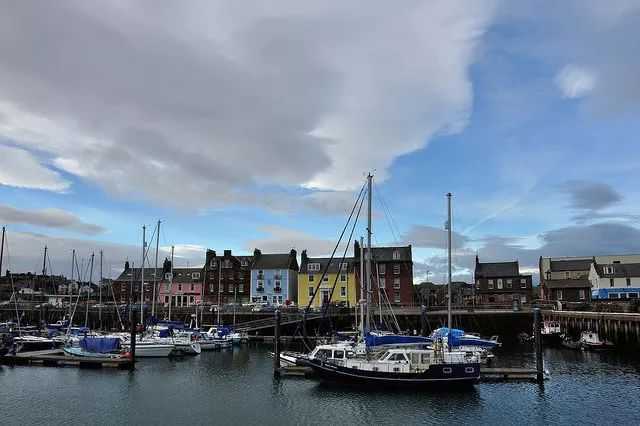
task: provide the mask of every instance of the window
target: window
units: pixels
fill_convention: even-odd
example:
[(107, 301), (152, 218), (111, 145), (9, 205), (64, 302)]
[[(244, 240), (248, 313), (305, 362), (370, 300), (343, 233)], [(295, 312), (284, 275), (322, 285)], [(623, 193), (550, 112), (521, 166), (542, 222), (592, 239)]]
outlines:
[(200, 279), (200, 272), (193, 272), (192, 275), (192, 279), (196, 280), (199, 279)]
[(638, 297), (638, 293), (628, 293), (628, 297), (631, 299), (634, 298), (632, 299), (637, 299)]
[(344, 357), (344, 351), (334, 351), (333, 358), (336, 359), (343, 359)]
[(247, 267), (248, 265), (248, 260), (246, 259), (241, 259), (241, 267)]
[(631, 280), (628, 276), (626, 279), (626, 283), (627, 287), (630, 287), (631, 285)]
[(506, 287), (507, 289), (511, 289), (512, 288), (512, 284), (513, 280), (511, 279), (507, 279), (506, 282)]
[(620, 293), (620, 299), (626, 299), (627, 297), (627, 293)]
[(347, 275), (345, 274), (341, 274), (340, 277), (340, 281), (342, 282), (346, 282), (347, 280)]
[(343, 271), (347, 271), (348, 267), (348, 263), (344, 262), (346, 263), (341, 263), (340, 266), (340, 270)]
[(232, 268), (232, 264), (230, 259), (225, 259), (224, 261), (223, 268), (227, 269)]
[(164, 296), (164, 303), (167, 304), (169, 303), (169, 296)]
[(614, 273), (614, 269), (613, 266), (604, 266), (603, 270), (604, 274), (612, 274)]
[(214, 290), (214, 285), (212, 284), (210, 284), (209, 288), (209, 292), (212, 293), (216, 290)]
[(424, 364), (429, 364), (430, 362), (430, 354), (428, 353), (422, 353), (421, 356), (421, 363)]
[(614, 287), (614, 278), (610, 278), (610, 287)]
[(314, 295), (314, 287), (309, 287), (308, 290), (308, 296), (311, 297)]
[(169, 281), (170, 280), (172, 279), (172, 274), (170, 272), (166, 272), (164, 276), (165, 280)]
[(563, 300), (563, 294), (562, 290), (557, 290), (556, 293), (556, 299), (559, 300)]
[(267, 302), (268, 300), (268, 298), (265, 294), (263, 297), (262, 295), (262, 300), (263, 302)]
[(379, 288), (385, 288), (386, 284), (386, 281), (384, 277), (379, 277)]
[(307, 266), (307, 271), (311, 272), (312, 271), (320, 271), (320, 263), (309, 263)]
[(397, 354), (393, 354), (387, 359), (390, 361), (407, 361), (407, 360), (404, 354), (400, 353), (395, 353)]
[(190, 296), (190, 303), (193, 304), (195, 303), (195, 296)]
[(341, 287), (340, 292), (341, 297), (346, 297), (346, 287)]
[(384, 264), (379, 264), (378, 267), (378, 272), (380, 275), (384, 275), (386, 272), (386, 265)]
[(394, 303), (399, 303), (401, 302), (401, 298), (400, 293), (399, 291), (395, 291), (394, 294)]
[(400, 258), (400, 251), (396, 249), (396, 250), (393, 251), (393, 255), (392, 256), (393, 260), (399, 260)]
[(244, 278), (244, 274), (241, 273), (238, 278), (239, 278), (239, 281), (244, 281), (245, 277)]
[(309, 282), (313, 282), (314, 280), (314, 274), (309, 274), (308, 276), (308, 280)]
[(565, 278), (567, 279), (571, 278), (571, 272), (569, 271), (565, 271)]
[(503, 287), (503, 281), (502, 279), (498, 279), (497, 282), (497, 289), (502, 289)]
[(238, 292), (244, 292), (244, 284), (240, 283), (238, 286)]
[(193, 282), (190, 286), (190, 290), (193, 291), (194, 291), (194, 286)]
[(272, 301), (275, 305), (276, 304), (278, 299), (277, 300), (277, 296), (272, 296)]
[(327, 282), (329, 281), (329, 277), (328, 276), (324, 276), (323, 281), (323, 282)]
[(608, 296), (609, 299), (618, 299), (619, 297), (619, 295), (615, 293), (610, 293)]
[(443, 371), (444, 374), (451, 374), (452, 372), (452, 368), (450, 367), (444, 367), (442, 371)]
[(488, 289), (493, 289), (494, 287), (494, 280), (490, 280), (492, 279), (488, 280)]
[(178, 290), (179, 292), (182, 291), (182, 284), (178, 284)]
[(526, 295), (521, 295), (520, 298), (520, 302), (523, 304), (527, 303), (527, 299)]
[(581, 300), (585, 300), (586, 296), (585, 294), (585, 290), (584, 289), (580, 289), (579, 292), (579, 299)]
[(393, 271), (394, 275), (399, 275), (400, 273), (400, 265), (398, 264), (394, 264), (393, 267)]
[(211, 260), (210, 264), (210, 268), (212, 269), (216, 269), (217, 265), (216, 259), (215, 258)]
[(394, 278), (393, 283), (393, 288), (396, 289), (400, 289), (401, 285), (400, 278)]
[(527, 286), (527, 280), (523, 278), (524, 279), (520, 279), (521, 288), (526, 288)]

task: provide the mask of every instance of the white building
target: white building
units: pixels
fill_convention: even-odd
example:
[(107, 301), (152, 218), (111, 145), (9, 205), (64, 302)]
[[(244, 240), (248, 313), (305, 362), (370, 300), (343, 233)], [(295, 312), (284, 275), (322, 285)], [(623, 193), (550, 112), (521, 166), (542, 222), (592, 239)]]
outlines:
[(635, 299), (639, 297), (640, 293), (640, 263), (623, 263), (619, 260), (610, 259), (610, 262), (603, 262), (596, 257), (596, 262), (592, 262), (589, 273), (589, 279), (592, 285), (592, 299)]

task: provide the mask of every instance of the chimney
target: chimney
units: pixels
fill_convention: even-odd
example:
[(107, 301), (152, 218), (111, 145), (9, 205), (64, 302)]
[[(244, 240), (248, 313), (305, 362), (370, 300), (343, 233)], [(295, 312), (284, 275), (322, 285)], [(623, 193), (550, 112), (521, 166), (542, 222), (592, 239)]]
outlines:
[(231, 257), (232, 250), (224, 250), (224, 256), (225, 258), (230, 257)]
[(260, 249), (256, 248), (254, 250), (254, 258), (256, 259), (260, 257), (261, 255), (262, 254)]
[(291, 249), (290, 253), (290, 257), (295, 258), (296, 258), (297, 254), (296, 250), (295, 249)]
[(306, 264), (307, 260), (308, 260), (307, 251), (306, 249), (302, 251), (301, 256), (301, 262), (302, 264)]
[(129, 271), (130, 267), (129, 261), (127, 260), (126, 262), (125, 260), (124, 271), (125, 272)]
[(166, 257), (163, 263), (163, 276), (166, 274), (171, 272), (171, 261), (167, 258)]
[(360, 259), (360, 245), (358, 241), (356, 241), (358, 240), (354, 241), (354, 255), (355, 259)]

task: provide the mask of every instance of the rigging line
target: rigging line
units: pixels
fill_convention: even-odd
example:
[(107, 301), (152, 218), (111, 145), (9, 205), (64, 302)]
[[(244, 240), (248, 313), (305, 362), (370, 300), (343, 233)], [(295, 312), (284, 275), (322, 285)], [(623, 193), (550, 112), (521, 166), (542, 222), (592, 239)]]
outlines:
[[(338, 266), (339, 268), (338, 272), (336, 275), (329, 297), (329, 301), (333, 300), (333, 295), (335, 291), (336, 285), (337, 287), (338, 278), (341, 274), (342, 263), (344, 263), (349, 246), (352, 240), (353, 236), (361, 211), (364, 201), (365, 196), (360, 199), (360, 206), (358, 207), (358, 211), (354, 220), (348, 240), (345, 246), (345, 250), (344, 251), (340, 262)], [(328, 305), (324, 307), (325, 314), (328, 309)]]
[(386, 215), (387, 221), (391, 230), (392, 234), (397, 241), (399, 241), (400, 232), (396, 222), (392, 214), (391, 215), (391, 210), (383, 195), (381, 187), (378, 185), (376, 185), (376, 189), (378, 196), (377, 198), (379, 202), (383, 207), (383, 211)]
[(343, 228), (337, 243), (336, 244), (329, 259), (329, 261), (325, 267), (321, 277), (315, 289), (313, 294), (306, 307), (305, 312), (309, 312), (311, 306), (320, 288), (320, 286), (327, 272), (328, 267), (331, 261), (334, 257), (336, 252), (352, 218), (358, 203), (363, 194), (366, 184), (363, 184), (359, 194), (355, 202), (345, 225)]
[(395, 241), (398, 241), (399, 239), (395, 233), (395, 231), (391, 223), (385, 207), (381, 202), (379, 198), (376, 198), (378, 204), (383, 212), (384, 217), (387, 224), (391, 233), (392, 237)]

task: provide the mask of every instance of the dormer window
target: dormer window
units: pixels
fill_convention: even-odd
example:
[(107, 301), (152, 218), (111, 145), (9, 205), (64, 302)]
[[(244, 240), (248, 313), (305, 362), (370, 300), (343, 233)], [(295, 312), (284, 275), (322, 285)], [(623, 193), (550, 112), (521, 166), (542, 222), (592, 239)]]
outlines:
[(193, 272), (192, 275), (192, 279), (196, 280), (199, 279), (200, 279), (200, 272)]
[(400, 254), (399, 250), (395, 249), (392, 254), (393, 260), (399, 260), (400, 258)]
[(611, 275), (609, 274), (614, 274), (614, 267), (612, 266), (604, 266), (603, 270), (604, 274)]
[(309, 272), (314, 271), (320, 271), (320, 263), (310, 263), (307, 265), (307, 269)]

